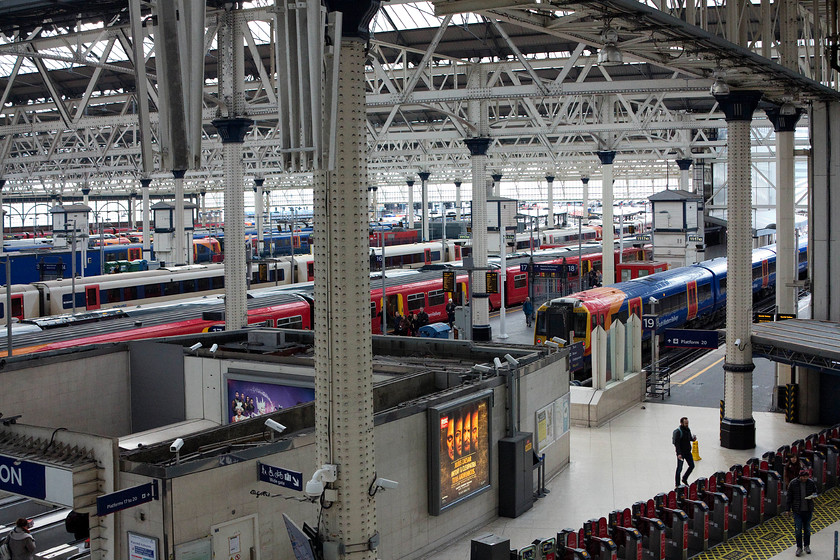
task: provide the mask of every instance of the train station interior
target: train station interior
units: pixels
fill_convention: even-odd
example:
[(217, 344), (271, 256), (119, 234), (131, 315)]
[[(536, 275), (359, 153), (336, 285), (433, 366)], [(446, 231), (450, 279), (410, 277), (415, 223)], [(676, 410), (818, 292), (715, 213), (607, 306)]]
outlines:
[[(840, 286), (836, 278), (840, 240), (832, 228), (840, 200), (832, 195), (840, 173), (839, 0), (574, 0), (353, 0), (62, 0), (0, 0), (0, 373), (0, 539), (9, 533), (13, 560), (34, 543), (33, 559), (314, 560), (366, 559), (519, 560), (764, 560), (804, 555), (836, 559), (840, 518)], [(807, 512), (813, 535), (794, 535)], [(802, 499), (805, 479), (817, 490)]]

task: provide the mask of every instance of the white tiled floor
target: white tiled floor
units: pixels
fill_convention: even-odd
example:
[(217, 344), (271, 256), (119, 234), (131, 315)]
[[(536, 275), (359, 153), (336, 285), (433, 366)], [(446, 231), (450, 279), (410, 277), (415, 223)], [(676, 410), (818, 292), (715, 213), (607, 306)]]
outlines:
[[(651, 498), (656, 494), (673, 488), (676, 461), (670, 435), (682, 416), (689, 417), (691, 430), (699, 437), (701, 458), (691, 478), (706, 476), (783, 445), (817, 431), (817, 427), (786, 423), (782, 414), (756, 412), (757, 448), (746, 451), (734, 451), (719, 447), (719, 410), (654, 403), (641, 403), (600, 428), (571, 428), (571, 464), (546, 485), (551, 493), (536, 502), (533, 508), (516, 519), (498, 518), (444, 549), (425, 556), (439, 560), (469, 560), (470, 540), (488, 533), (510, 539), (511, 548), (521, 548), (531, 543), (534, 539), (552, 536), (559, 530), (567, 527), (577, 529), (589, 518), (605, 516), (614, 509), (629, 507), (636, 501)], [(821, 552), (810, 556), (816, 559), (832, 558), (833, 534), (838, 524), (813, 537), (812, 548)]]

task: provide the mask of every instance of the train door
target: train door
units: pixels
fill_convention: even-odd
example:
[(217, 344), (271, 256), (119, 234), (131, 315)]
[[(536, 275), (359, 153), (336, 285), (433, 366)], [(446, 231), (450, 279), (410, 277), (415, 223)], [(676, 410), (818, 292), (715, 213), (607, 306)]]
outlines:
[(87, 310), (96, 310), (100, 308), (100, 302), (99, 285), (89, 285), (85, 287), (85, 306)]
[(452, 260), (461, 260), (461, 245), (460, 245), (456, 243), (454, 245), (454, 259)]
[(137, 260), (142, 259), (142, 248), (129, 248), (128, 251), (128, 260)]
[(13, 294), (11, 298), (11, 316), (17, 318), (21, 320), (25, 318), (24, 315), (23, 294)]
[(432, 263), (431, 249), (427, 248), (426, 247), (423, 251), (424, 257), (424, 264), (428, 265)]
[(767, 259), (761, 260), (762, 276), (762, 280), (761, 284), (762, 288), (767, 288), (769, 281), (769, 264)]
[(452, 295), (453, 301), (456, 306), (464, 306), (467, 302), (468, 287), (466, 282), (456, 282), (456, 291)]
[(689, 281), (687, 287), (687, 297), (688, 301), (687, 304), (687, 320), (693, 320), (697, 315), (698, 306), (697, 295), (697, 285), (696, 281)]
[(313, 281), (314, 279), (314, 262), (308, 262), (307, 265), (307, 281)]
[(629, 315), (635, 315), (640, 318), (643, 315), (641, 298), (634, 298), (628, 302), (628, 309)]

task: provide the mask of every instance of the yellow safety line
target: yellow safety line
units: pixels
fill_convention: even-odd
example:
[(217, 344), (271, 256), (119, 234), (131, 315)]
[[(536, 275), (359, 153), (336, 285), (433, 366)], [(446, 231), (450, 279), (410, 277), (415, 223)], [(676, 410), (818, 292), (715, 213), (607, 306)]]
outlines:
[(677, 385), (683, 385), (694, 379), (700, 375), (721, 362), (725, 359), (725, 356), (698, 372), (692, 376), (681, 382), (677, 383)]

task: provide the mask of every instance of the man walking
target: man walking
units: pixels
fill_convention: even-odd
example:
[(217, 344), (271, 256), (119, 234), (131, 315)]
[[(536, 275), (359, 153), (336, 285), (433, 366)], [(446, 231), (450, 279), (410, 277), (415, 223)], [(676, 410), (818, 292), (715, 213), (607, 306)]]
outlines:
[(697, 438), (693, 436), (689, 428), (689, 422), (687, 417), (680, 418), (680, 426), (672, 433), (672, 443), (674, 444), (677, 457), (677, 464), (675, 478), (675, 486), (680, 486), (680, 477), (683, 467), (684, 462), (688, 464), (688, 468), (682, 478), (682, 483), (688, 486), (688, 478), (694, 469), (694, 462), (691, 450), (691, 445)]
[[(799, 471), (799, 477), (791, 481), (788, 488), (787, 499), (788, 515), (793, 514), (795, 523), (796, 557), (802, 556), (804, 543), (804, 552), (811, 555), (810, 544), (810, 537), (811, 531), (810, 524), (814, 506), (813, 500), (817, 492), (816, 484), (809, 476), (809, 470), (804, 468)], [(804, 542), (803, 541), (803, 528), (804, 530)]]

